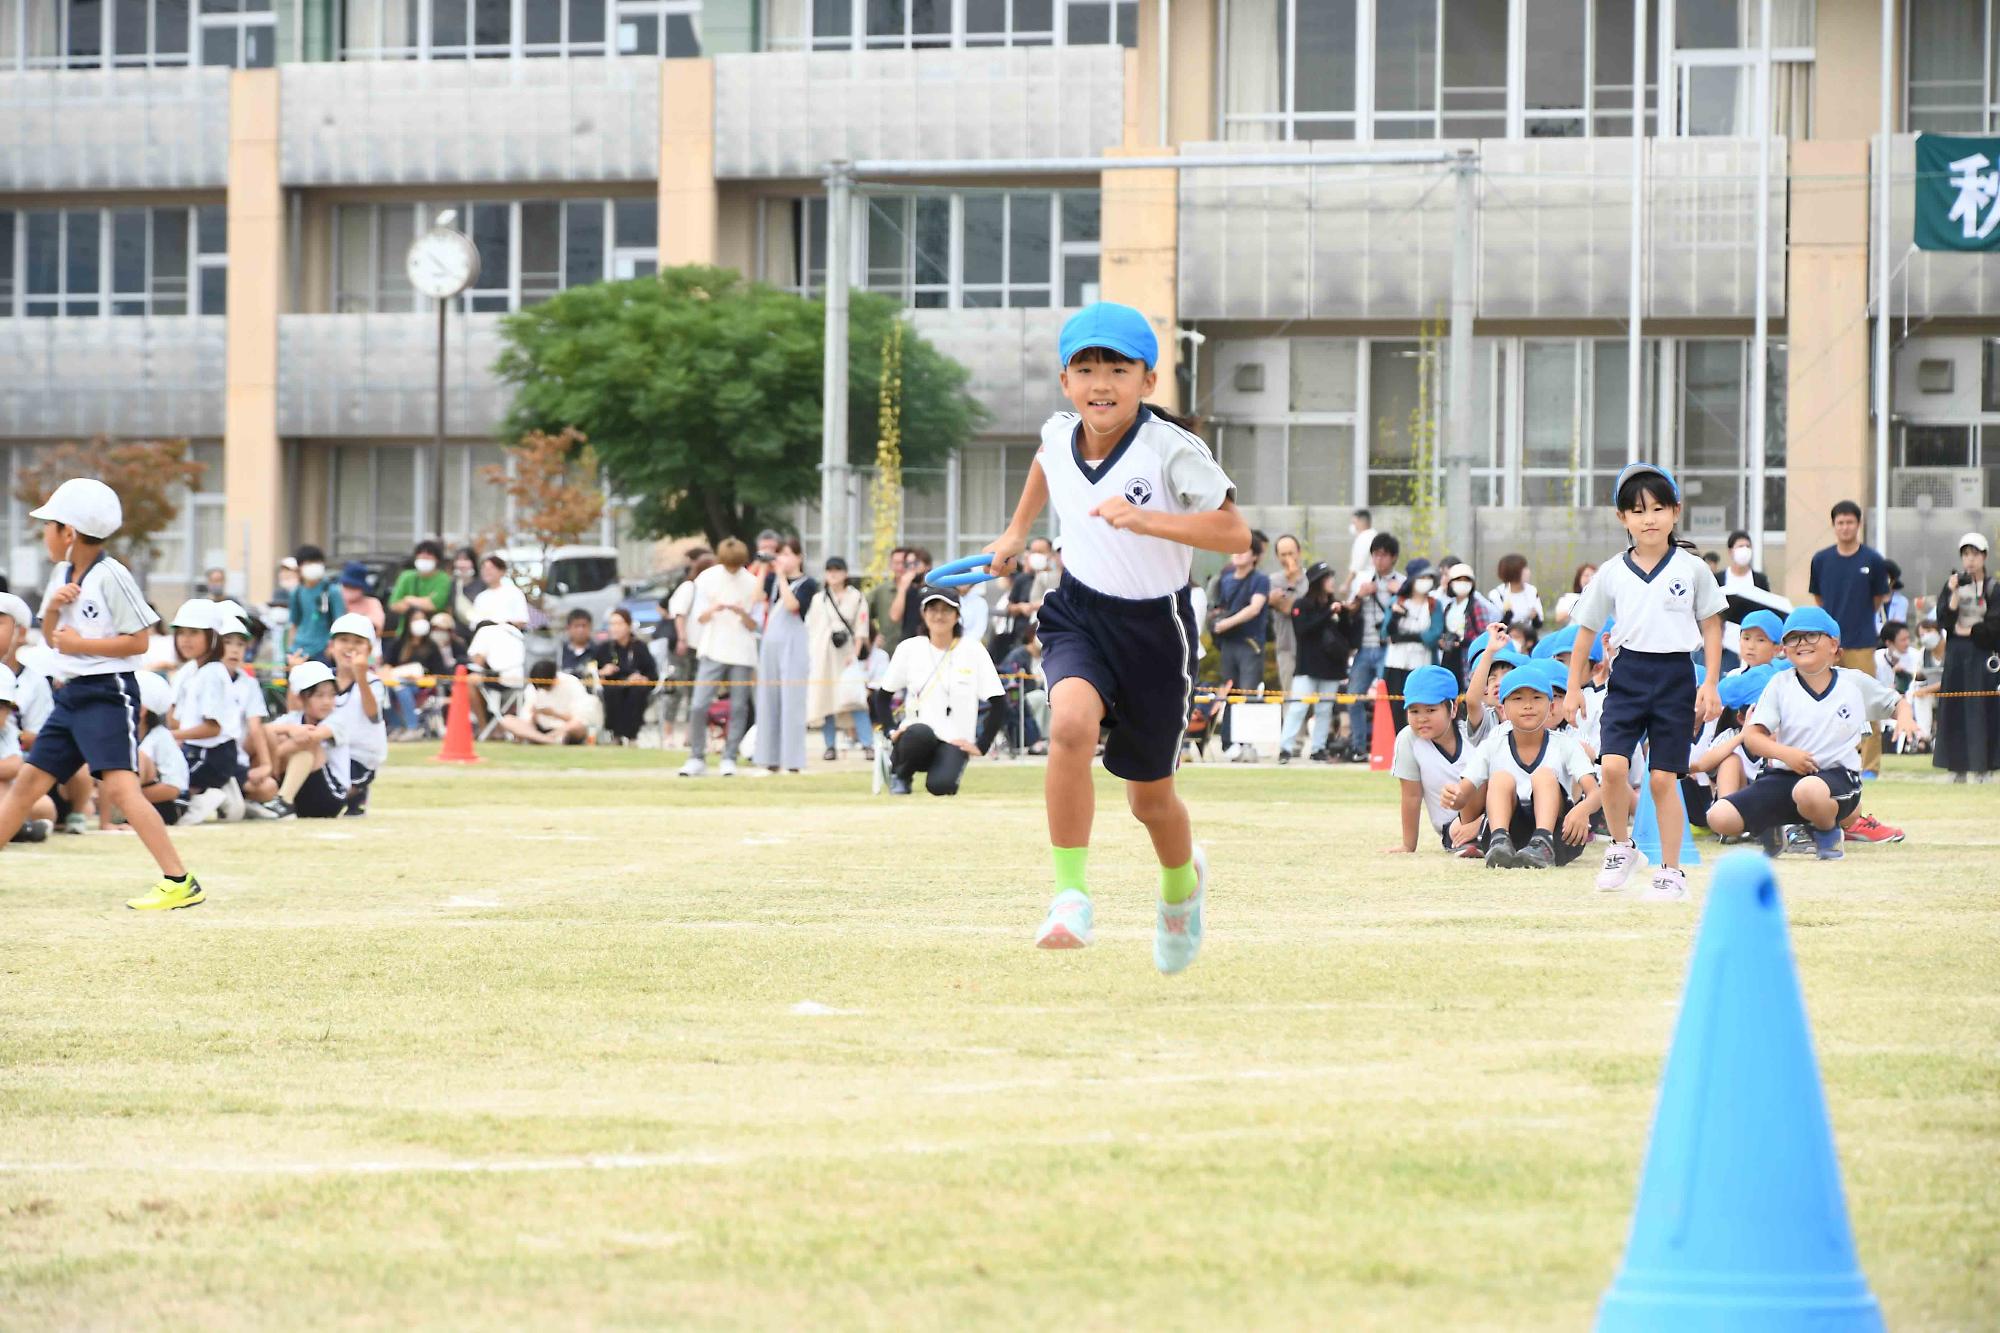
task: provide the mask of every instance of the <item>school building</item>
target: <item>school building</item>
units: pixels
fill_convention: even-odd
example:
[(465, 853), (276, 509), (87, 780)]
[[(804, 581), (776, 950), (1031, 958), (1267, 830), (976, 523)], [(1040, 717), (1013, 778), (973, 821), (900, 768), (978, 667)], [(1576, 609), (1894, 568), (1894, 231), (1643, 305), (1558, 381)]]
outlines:
[[(943, 473), (913, 477), (902, 530), (942, 554), (977, 548), (1002, 528), (1056, 389), (1055, 336), (1067, 310), (1102, 295), (1155, 316), (1165, 349), (1160, 400), (1195, 411), (1261, 526), (1297, 530), (1337, 560), (1352, 505), (1369, 504), (1382, 528), (1439, 535), (1456, 197), (1451, 164), (1212, 167), (1082, 174), (1021, 169), (1023, 158), (1474, 150), (1475, 548), (1483, 582), (1503, 550), (1529, 551), (1544, 590), (1617, 541), (1603, 502), (1628, 455), (1626, 343), (1632, 207), (1634, 0), (200, 0), (0, 0), (0, 476), (0, 551), (25, 582), (39, 547), (11, 482), (38, 447), (90, 434), (188, 436), (210, 468), (155, 566), (162, 598), (217, 563), (251, 596), (267, 593), (277, 557), (307, 539), (338, 555), (406, 549), (442, 515), (448, 538), (504, 521), (504, 497), (481, 479), (507, 399), (491, 370), (500, 316), (570, 285), (710, 261), (807, 293), (824, 280), (830, 161), (924, 160), (938, 171), (855, 196), (853, 282), (903, 297), (916, 330), (967, 365), (992, 423)], [(1697, 540), (1760, 528), (1763, 567), (1796, 592), (1837, 498), (1874, 505), (1872, 252), (1893, 261), (1890, 532), (1871, 532), (1924, 588), (1942, 577), (1950, 534), (2000, 520), (2000, 259), (1912, 251), (1913, 130), (2000, 133), (2000, 7), (1977, 0), (1897, 0), (1890, 226), (1874, 227), (1870, 179), (1881, 49), (1879, 0), (1774, 0), (1769, 227), (1756, 234), (1758, 0), (1646, 0), (1640, 251), (1642, 452), (1678, 468)], [(479, 246), (480, 278), (450, 309), (445, 444), (433, 446), (435, 311), (404, 276), (409, 242), (446, 208)], [(1765, 438), (1750, 439), (1756, 254), (1768, 253), (1769, 367)]]

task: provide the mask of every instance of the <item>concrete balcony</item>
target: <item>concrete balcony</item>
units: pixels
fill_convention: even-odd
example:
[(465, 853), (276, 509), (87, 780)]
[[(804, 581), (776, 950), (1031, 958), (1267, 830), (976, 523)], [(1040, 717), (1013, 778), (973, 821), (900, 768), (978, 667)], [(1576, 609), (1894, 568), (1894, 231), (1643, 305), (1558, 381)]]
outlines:
[(1123, 141), (1125, 51), (1115, 46), (726, 54), (715, 58), (715, 175), (721, 179), (818, 177), (831, 159), (972, 159), (1094, 155)]
[(223, 433), (226, 335), (222, 316), (200, 317), (119, 317), (0, 320), (0, 436), (34, 439), (71, 439), (96, 435), (217, 437)]
[(972, 372), (968, 390), (992, 414), (982, 433), (991, 436), (1034, 436), (1051, 413), (1066, 406), (1056, 381), (1060, 326), (1070, 311), (1054, 309), (911, 310), (911, 325), (922, 338)]
[[(1182, 318), (1408, 320), (1444, 317), (1450, 305), (1455, 189), (1447, 166), (1208, 169), (1182, 172), (1180, 264)], [(1476, 148), (1482, 161), (1478, 211), (1478, 313), (1482, 318), (1622, 318), (1627, 313), (1631, 141), (1602, 139), (1377, 144), (1379, 150)], [(1646, 314), (1654, 318), (1748, 318), (1753, 314), (1756, 146), (1753, 140), (1646, 140)], [(1783, 144), (1775, 150), (1769, 234), (1771, 315), (1784, 314), (1786, 205)], [(1365, 145), (1325, 142), (1291, 147), (1329, 152), (1365, 151)], [(1190, 152), (1251, 152), (1260, 145), (1191, 146)]]
[(283, 66), (281, 177), (286, 186), (359, 186), (559, 182), (653, 181), (659, 175), (661, 62), (650, 57), (468, 61), (364, 61)]
[[(428, 314), (287, 314), (279, 319), (278, 434), (287, 437), (429, 438), (435, 429), (436, 317)], [(501, 348), (498, 314), (451, 315), (447, 340), (447, 435), (493, 437), (511, 400), (511, 390), (491, 372)]]
[(154, 189), (220, 189), (226, 185), (229, 141), (229, 70), (203, 67), (178, 69), (48, 70), (0, 72), (0, 192)]

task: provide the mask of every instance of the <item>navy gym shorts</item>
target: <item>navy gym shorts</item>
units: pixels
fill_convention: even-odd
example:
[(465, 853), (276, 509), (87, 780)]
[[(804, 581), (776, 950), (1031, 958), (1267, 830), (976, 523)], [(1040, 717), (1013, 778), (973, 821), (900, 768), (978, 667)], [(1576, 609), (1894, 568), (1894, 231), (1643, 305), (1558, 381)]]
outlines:
[(1109, 730), (1103, 758), (1106, 771), (1126, 781), (1149, 782), (1171, 777), (1178, 767), (1192, 704), (1199, 640), (1188, 589), (1139, 601), (1096, 592), (1066, 574), (1043, 602), (1038, 619), (1044, 669), (1051, 696), (1060, 680), (1075, 677), (1089, 681), (1104, 703)]
[(1600, 756), (1616, 755), (1630, 760), (1641, 738), (1648, 742), (1650, 771), (1686, 775), (1694, 731), (1696, 690), (1692, 658), (1686, 653), (1647, 653), (1621, 648), (1613, 660), (1600, 729)]
[(49, 774), (60, 785), (87, 764), (93, 779), (113, 771), (137, 771), (141, 702), (135, 677), (130, 672), (75, 677), (53, 690), (53, 708), (37, 735), (26, 763)]

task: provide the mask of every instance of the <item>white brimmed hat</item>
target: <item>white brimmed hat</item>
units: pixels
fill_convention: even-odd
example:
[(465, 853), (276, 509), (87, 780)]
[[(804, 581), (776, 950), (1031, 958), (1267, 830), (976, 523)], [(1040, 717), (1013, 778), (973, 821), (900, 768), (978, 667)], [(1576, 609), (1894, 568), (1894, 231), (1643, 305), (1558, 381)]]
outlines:
[(293, 670), (289, 680), (290, 689), (301, 696), (318, 685), (334, 682), (336, 678), (333, 669), (322, 662), (313, 660), (303, 663)]
[(0, 663), (0, 704), (19, 705), (16, 676), (10, 668)]
[(142, 707), (157, 717), (164, 718), (173, 703), (173, 689), (166, 679), (157, 672), (149, 671), (134, 672), (140, 695)]
[(1989, 545), (1986, 537), (1980, 533), (1975, 531), (1966, 533), (1957, 544), (1960, 550), (1971, 546), (1983, 553), (1989, 553)]
[(249, 628), (242, 619), (231, 615), (222, 615), (218, 619), (215, 629), (219, 636), (237, 635), (247, 639), (254, 637)]
[(17, 595), (10, 592), (0, 592), (0, 616), (6, 616), (12, 619), (18, 627), (27, 628), (34, 623), (33, 613), (26, 602)]
[(207, 599), (196, 598), (185, 601), (176, 612), (170, 623), (170, 628), (181, 629), (215, 630), (218, 623), (215, 604)]
[(377, 637), (374, 627), (368, 618), (360, 613), (348, 612), (336, 618), (329, 627), (329, 637), (345, 634), (358, 637), (373, 642)]
[(122, 505), (116, 493), (101, 481), (89, 478), (73, 478), (62, 483), (45, 504), (29, 513), (31, 518), (65, 524), (86, 537), (104, 539), (114, 535), (122, 524)]

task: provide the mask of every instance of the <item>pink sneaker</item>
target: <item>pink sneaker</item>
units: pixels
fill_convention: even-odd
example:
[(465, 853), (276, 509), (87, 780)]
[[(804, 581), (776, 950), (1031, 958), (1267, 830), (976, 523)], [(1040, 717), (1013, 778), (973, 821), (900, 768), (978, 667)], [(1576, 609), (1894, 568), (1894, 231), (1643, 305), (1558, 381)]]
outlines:
[(1646, 856), (1631, 841), (1619, 842), (1614, 841), (1607, 849), (1602, 868), (1595, 881), (1597, 889), (1608, 892), (1622, 890), (1631, 874), (1648, 864)]

